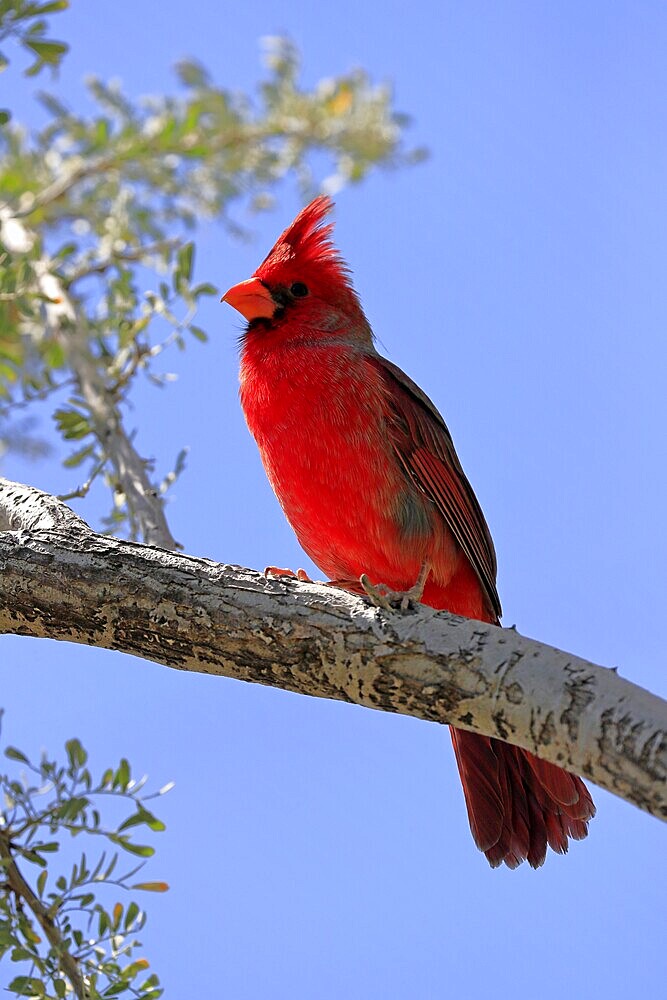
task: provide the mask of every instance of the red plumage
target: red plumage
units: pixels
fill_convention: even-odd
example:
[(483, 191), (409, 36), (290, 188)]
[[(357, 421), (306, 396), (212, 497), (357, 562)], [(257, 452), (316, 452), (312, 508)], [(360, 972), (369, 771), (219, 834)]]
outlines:
[[(430, 568), (421, 599), (426, 605), (497, 624), (502, 610), (496, 589), (496, 561), (492, 540), (481, 510), (458, 459), (447, 426), (431, 401), (403, 372), (376, 352), (371, 330), (351, 283), (350, 274), (332, 242), (332, 226), (324, 221), (332, 203), (319, 196), (286, 229), (251, 279), (231, 288), (224, 298), (250, 320), (242, 341), (240, 379), (241, 404), (274, 491), (304, 550), (328, 577), (360, 593), (361, 574), (400, 593), (413, 587), (426, 560)], [(568, 838), (582, 839), (595, 809), (582, 779), (500, 740), (452, 729), (452, 737), (474, 840), (494, 868), (503, 862), (513, 868), (526, 859), (535, 868), (543, 863), (548, 845), (559, 853), (567, 852)]]

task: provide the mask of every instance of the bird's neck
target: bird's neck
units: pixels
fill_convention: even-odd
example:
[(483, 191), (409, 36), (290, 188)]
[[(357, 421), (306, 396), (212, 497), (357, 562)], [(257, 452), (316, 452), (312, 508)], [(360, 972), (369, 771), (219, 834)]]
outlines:
[(376, 353), (372, 344), (362, 345), (355, 341), (335, 337), (296, 341), (283, 339), (272, 340), (270, 336), (264, 339), (252, 337), (246, 339), (242, 347), (240, 362), (240, 394), (242, 406), (251, 431), (257, 436), (270, 431), (270, 426), (285, 420), (299, 419), (299, 415), (312, 414), (324, 409), (331, 413), (331, 406), (346, 407), (357, 382), (362, 383), (367, 377), (365, 360)]

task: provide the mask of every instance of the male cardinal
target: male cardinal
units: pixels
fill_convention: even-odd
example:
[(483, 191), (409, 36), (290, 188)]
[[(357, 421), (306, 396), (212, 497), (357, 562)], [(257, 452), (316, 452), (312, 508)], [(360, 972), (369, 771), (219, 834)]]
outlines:
[[(445, 422), (429, 398), (406, 374), (375, 351), (372, 331), (353, 288), (349, 271), (332, 242), (333, 225), (325, 223), (332, 201), (320, 195), (297, 215), (251, 278), (230, 288), (223, 298), (249, 321), (241, 341), (240, 396), (247, 424), (258, 445), (269, 481), (304, 550), (328, 577), (381, 603), (401, 596), (464, 616), (498, 625), (501, 609), (496, 587), (496, 555), (484, 516), (461, 466)], [(474, 841), (494, 868), (502, 863), (513, 869), (526, 859), (535, 868), (544, 862), (548, 844), (555, 852), (566, 853), (569, 838), (583, 839), (596, 808), (581, 778), (500, 740), (452, 728), (451, 733)]]

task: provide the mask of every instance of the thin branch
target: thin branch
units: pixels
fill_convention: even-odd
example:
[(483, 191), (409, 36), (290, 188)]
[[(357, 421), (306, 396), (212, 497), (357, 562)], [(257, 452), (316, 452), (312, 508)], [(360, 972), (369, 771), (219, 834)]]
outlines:
[[(21, 207), (14, 208), (12, 212), (14, 219), (19, 220), (27, 218), (35, 212), (47, 208), (64, 197), (82, 182), (154, 154), (153, 141), (149, 135), (141, 144), (131, 139), (125, 142), (117, 141), (112, 153), (98, 157), (73, 157), (59, 176), (46, 187), (29, 198), (24, 195)], [(282, 139), (286, 146), (318, 144), (317, 137), (309, 137), (303, 122), (296, 116), (290, 120), (282, 118), (279, 122), (237, 123), (236, 127), (228, 126), (224, 132), (207, 136), (208, 158), (232, 150), (239, 159), (245, 150), (256, 151), (264, 143)], [(198, 134), (194, 131), (174, 141), (172, 146), (161, 151), (161, 155), (187, 155), (200, 141)]]
[(87, 480), (75, 489), (66, 494), (57, 495), (57, 499), (65, 502), (74, 499), (82, 499), (86, 497), (93, 483), (97, 477), (103, 470), (107, 463), (107, 459), (103, 458), (100, 462), (97, 463)]
[(0, 856), (6, 876), (6, 883), (18, 899), (24, 902), (31, 910), (53, 949), (57, 953), (63, 972), (68, 979), (78, 1000), (87, 1000), (88, 995), (78, 962), (69, 951), (57, 925), (48, 910), (24, 878), (12, 855), (9, 832), (0, 830)]
[(176, 249), (183, 241), (179, 238), (168, 238), (121, 251), (113, 252), (109, 257), (97, 261), (93, 260), (68, 274), (67, 279), (70, 288), (76, 281), (94, 274), (102, 274), (117, 264), (143, 261), (150, 256), (168, 250)]
[(259, 573), (96, 534), (55, 497), (0, 479), (0, 521), (14, 529), (0, 534), (0, 632), (52, 638), (122, 651), (175, 668), (224, 676), (453, 725), (525, 747), (538, 756), (582, 775), (656, 816), (667, 819), (667, 703), (607, 669), (502, 628), (421, 607), (416, 612), (388, 614), (343, 591), (315, 584), (266, 579)]
[(118, 157), (108, 156), (109, 157), (87, 158), (81, 157), (71, 163), (52, 183), (31, 198), (26, 198), (24, 207), (15, 211), (13, 216), (17, 220), (22, 219), (60, 199), (81, 181), (97, 174), (103, 173), (113, 168)]
[(73, 383), (74, 379), (70, 376), (61, 381), (47, 386), (40, 390), (34, 392), (29, 396), (19, 400), (12, 401), (1, 407), (0, 408), (0, 417), (6, 417), (16, 410), (27, 408), (33, 405), (35, 401), (46, 400), (49, 396)]
[(178, 544), (171, 534), (164, 511), (164, 506), (157, 489), (151, 482), (146, 469), (146, 463), (138, 453), (124, 429), (117, 405), (90, 351), (87, 339), (82, 331), (77, 330), (69, 336), (68, 350), (70, 362), (76, 374), (80, 390), (90, 412), (93, 429), (104, 453), (109, 457), (119, 484), (125, 496), (135, 534), (147, 543), (169, 549), (177, 548)]

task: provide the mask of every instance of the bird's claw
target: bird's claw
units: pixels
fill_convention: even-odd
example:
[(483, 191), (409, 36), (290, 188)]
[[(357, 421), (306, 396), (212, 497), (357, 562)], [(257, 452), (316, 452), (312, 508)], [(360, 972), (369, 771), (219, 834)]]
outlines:
[(420, 601), (424, 586), (418, 587), (416, 586), (407, 591), (395, 591), (384, 584), (373, 584), (365, 573), (360, 578), (360, 583), (364, 591), (374, 605), (390, 612), (397, 610), (406, 611), (415, 607)]
[(308, 575), (305, 570), (300, 568), (295, 572), (290, 569), (281, 568), (273, 566), (268, 566), (263, 570), (263, 575), (267, 578), (270, 576), (295, 579), (301, 582), (313, 582)]

